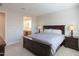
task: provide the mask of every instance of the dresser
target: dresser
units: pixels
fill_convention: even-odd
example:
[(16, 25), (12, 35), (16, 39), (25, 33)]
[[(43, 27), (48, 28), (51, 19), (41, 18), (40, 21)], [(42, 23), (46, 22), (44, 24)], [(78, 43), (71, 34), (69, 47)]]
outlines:
[(79, 45), (78, 47), (79, 41), (79, 39), (75, 37), (71, 37), (65, 36), (64, 45), (66, 47), (77, 50), (79, 51)]
[(4, 56), (5, 54), (5, 48), (6, 44), (4, 40), (3, 41), (2, 37), (0, 37), (0, 56)]

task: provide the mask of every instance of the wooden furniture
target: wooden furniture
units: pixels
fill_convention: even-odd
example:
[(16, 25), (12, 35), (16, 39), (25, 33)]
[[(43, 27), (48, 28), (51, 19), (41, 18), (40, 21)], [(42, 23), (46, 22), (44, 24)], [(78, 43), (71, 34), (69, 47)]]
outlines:
[(5, 52), (5, 47), (6, 43), (5, 42), (2, 38), (1, 36), (0, 39), (0, 56), (4, 56)]
[(32, 38), (27, 38), (23, 37), (23, 47), (34, 53), (35, 55), (42, 56), (46, 56), (50, 55), (51, 51), (50, 49), (51, 49), (50, 45), (42, 43), (38, 41), (32, 40)]
[(26, 36), (31, 35), (31, 31), (24, 31), (24, 36)]
[[(51, 55), (51, 45), (44, 43), (40, 41), (36, 41), (35, 38), (27, 38), (23, 37), (23, 47), (34, 53), (35, 55), (42, 56), (46, 56)], [(42, 29), (58, 29), (62, 30), (62, 34), (66, 33), (65, 32), (65, 29), (64, 31), (65, 27), (64, 25), (52, 25), (54, 26), (50, 25), (51, 26), (46, 25), (42, 27), (44, 28)], [(33, 39), (33, 40), (32, 41), (32, 39)]]
[(64, 42), (63, 43), (65, 47), (71, 48), (77, 50), (79, 50), (78, 43), (78, 38), (72, 37), (67, 37), (66, 35)]

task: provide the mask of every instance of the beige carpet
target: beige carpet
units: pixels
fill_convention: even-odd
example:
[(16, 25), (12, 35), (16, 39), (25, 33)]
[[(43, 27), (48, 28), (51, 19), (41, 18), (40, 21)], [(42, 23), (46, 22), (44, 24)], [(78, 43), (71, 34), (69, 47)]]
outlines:
[[(6, 47), (5, 52), (5, 56), (33, 56), (35, 55), (26, 49), (24, 48), (23, 47), (21, 42), (14, 44)], [(65, 48), (63, 45), (57, 52), (55, 56), (79, 56), (79, 51), (74, 50), (69, 48)]]
[(79, 51), (73, 49), (67, 48), (63, 46), (57, 51), (56, 56), (79, 56)]
[(33, 56), (35, 55), (31, 53), (31, 52), (24, 48), (23, 47), (21, 42), (14, 44), (10, 46), (7, 46), (5, 50), (5, 56)]

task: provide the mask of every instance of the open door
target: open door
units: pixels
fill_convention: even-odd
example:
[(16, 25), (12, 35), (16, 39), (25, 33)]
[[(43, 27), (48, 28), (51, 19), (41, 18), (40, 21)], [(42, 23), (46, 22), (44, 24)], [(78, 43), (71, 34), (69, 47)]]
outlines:
[(24, 36), (31, 35), (32, 29), (32, 25), (31, 27), (32, 21), (31, 17), (29, 17), (25, 16), (23, 19), (23, 23), (24, 25), (23, 26), (24, 30), (23, 28), (24, 34)]
[(0, 35), (4, 40), (5, 38), (5, 13), (0, 12)]

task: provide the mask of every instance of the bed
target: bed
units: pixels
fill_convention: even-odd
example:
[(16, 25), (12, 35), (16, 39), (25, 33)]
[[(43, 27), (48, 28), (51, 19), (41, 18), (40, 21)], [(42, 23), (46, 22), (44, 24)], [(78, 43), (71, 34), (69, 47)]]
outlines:
[(23, 47), (34, 53), (36, 55), (42, 56), (55, 55), (55, 54), (60, 46), (61, 44), (62, 46), (62, 43), (64, 40), (65, 29), (65, 25), (47, 25), (43, 26), (43, 31), (46, 29), (56, 29), (61, 30), (63, 35), (55, 34), (46, 33), (48, 34), (44, 33), (42, 33), (34, 34), (30, 36), (24, 36), (23, 39)]

